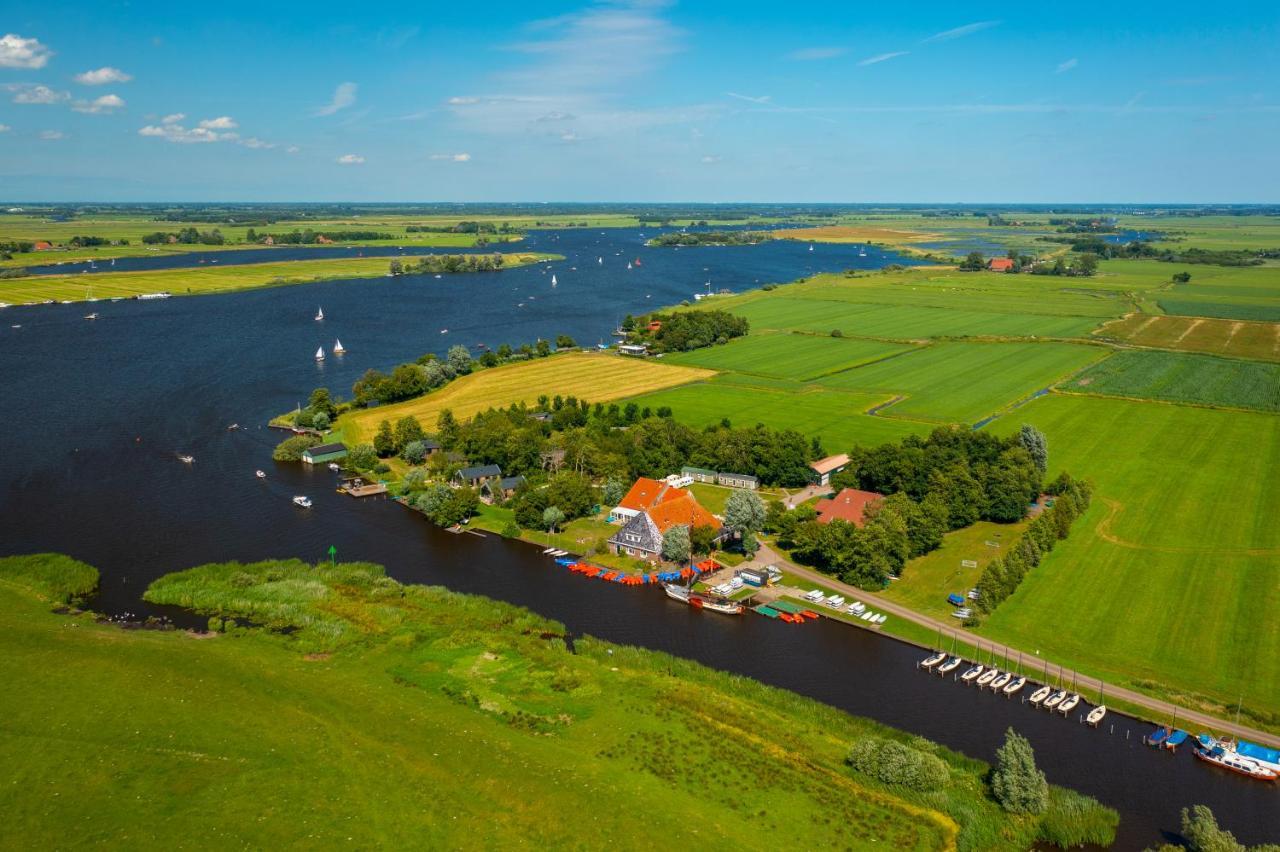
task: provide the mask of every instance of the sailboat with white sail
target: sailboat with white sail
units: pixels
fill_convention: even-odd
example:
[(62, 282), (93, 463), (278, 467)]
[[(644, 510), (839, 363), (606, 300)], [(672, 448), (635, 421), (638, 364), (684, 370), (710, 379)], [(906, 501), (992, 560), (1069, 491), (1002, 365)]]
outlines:
[(322, 307), (319, 308), (315, 317), (315, 321), (324, 321), (324, 315)]
[(317, 349), (315, 355), (315, 359), (318, 363), (325, 360), (325, 354), (322, 346)]
[(338, 339), (335, 339), (335, 343), (332, 350), (335, 355), (341, 355), (345, 354), (346, 350)]
[(551, 286), (555, 287), (556, 285), (557, 287), (557, 279), (555, 274), (553, 274), (551, 280)]

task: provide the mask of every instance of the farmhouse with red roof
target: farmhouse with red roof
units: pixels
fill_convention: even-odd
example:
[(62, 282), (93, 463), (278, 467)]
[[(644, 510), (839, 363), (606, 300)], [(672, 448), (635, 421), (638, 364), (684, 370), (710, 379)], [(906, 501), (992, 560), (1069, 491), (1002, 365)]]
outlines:
[(834, 497), (819, 500), (815, 507), (818, 514), (818, 521), (825, 524), (837, 520), (843, 520), (860, 527), (864, 526), (866, 509), (884, 498), (882, 494), (850, 488), (845, 488)]

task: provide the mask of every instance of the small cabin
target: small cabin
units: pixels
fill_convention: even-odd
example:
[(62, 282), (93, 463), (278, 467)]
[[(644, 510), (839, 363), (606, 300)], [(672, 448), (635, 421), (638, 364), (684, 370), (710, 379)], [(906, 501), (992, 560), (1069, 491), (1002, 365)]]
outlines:
[(331, 443), (316, 446), (308, 449), (303, 452), (301, 457), (303, 462), (310, 465), (325, 463), (339, 460), (347, 456), (348, 451), (343, 443)]
[(757, 477), (751, 475), (723, 472), (719, 472), (716, 477), (717, 484), (724, 486), (753, 490), (758, 488), (759, 482)]
[(481, 487), (491, 480), (501, 479), (502, 473), (499, 465), (488, 465), (467, 467), (460, 470), (453, 476), (453, 485), (460, 487)]
[(710, 484), (715, 484), (717, 477), (717, 473), (711, 470), (689, 466), (684, 466), (681, 472), (685, 477), (689, 477), (693, 481)]

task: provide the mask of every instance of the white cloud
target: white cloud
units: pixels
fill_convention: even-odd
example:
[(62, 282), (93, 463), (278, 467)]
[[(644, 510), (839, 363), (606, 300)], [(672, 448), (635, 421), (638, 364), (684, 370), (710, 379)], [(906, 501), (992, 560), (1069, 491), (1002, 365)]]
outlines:
[(733, 98), (757, 104), (766, 104), (771, 100), (771, 96), (767, 95), (761, 96), (750, 96), (727, 91), (726, 95)]
[(0, 67), (31, 69), (43, 68), (54, 53), (35, 38), (24, 38), (16, 34), (10, 33), (0, 37)]
[(14, 91), (13, 103), (30, 105), (37, 104), (43, 105), (54, 104), (67, 100), (70, 96), (67, 91), (56, 91), (44, 85), (18, 84), (12, 84), (7, 87), (10, 91)]
[(1073, 69), (1078, 65), (1078, 58), (1071, 58), (1057, 65), (1055, 74), (1056, 73), (1060, 74)]
[(579, 138), (574, 132), (571, 131), (563, 133), (560, 137), (562, 141), (567, 142), (575, 142), (579, 140)]
[(252, 149), (272, 149), (276, 147), (275, 143), (266, 142), (255, 137), (250, 137), (243, 140), (240, 144)]
[(211, 119), (200, 120), (198, 127), (207, 130), (228, 130), (238, 128), (237, 122), (229, 116), (221, 116)]
[(301, 149), (295, 145), (291, 145), (285, 149), (285, 152), (292, 155), (298, 153)]
[(330, 103), (313, 111), (314, 116), (329, 116), (356, 103), (357, 84), (353, 82), (343, 82), (336, 87)]
[(430, 160), (445, 161), (449, 161), (461, 163), (469, 162), (472, 156), (468, 153), (458, 153), (454, 154), (442, 153), (430, 154)]
[(161, 120), (161, 124), (174, 124), (183, 120), (186, 116), (185, 113), (175, 113), (164, 116)]
[(469, 105), (478, 103), (480, 99), (476, 97), (466, 96), (454, 96), (456, 97), (451, 97), (447, 100), (447, 104), (456, 106), (461, 105)]
[(131, 75), (111, 66), (106, 66), (101, 68), (80, 73), (75, 76), (75, 81), (83, 85), (93, 86), (114, 83), (127, 83), (133, 79)]
[(947, 41), (962, 37), (997, 26), (1003, 22), (999, 20), (987, 20), (968, 24), (937, 33), (925, 39), (920, 43), (929, 43)]
[(231, 118), (225, 117), (201, 121), (197, 127), (189, 129), (178, 123), (184, 117), (179, 112), (165, 117), (161, 125), (148, 125), (139, 129), (138, 133), (143, 136), (163, 139), (170, 142), (184, 144), (203, 144), (227, 141), (232, 142), (239, 140), (239, 135), (233, 132), (218, 132), (238, 126)]
[(95, 114), (110, 113), (125, 106), (125, 101), (116, 94), (107, 94), (90, 101), (77, 101), (71, 108), (76, 111), (84, 113)]
[(909, 51), (897, 51), (879, 54), (862, 60), (857, 64), (860, 66), (869, 66), (893, 59), (901, 56), (908, 55)]
[(337, 158), (336, 163), (344, 165), (351, 165), (362, 164), (366, 161), (363, 156), (355, 154), (346, 154)]
[(836, 58), (847, 53), (847, 48), (841, 47), (809, 47), (793, 51), (786, 56), (790, 59), (800, 61), (818, 61)]
[(6, 133), (10, 132), (12, 128), (8, 125), (0, 124), (0, 134)]
[(712, 155), (706, 155), (701, 158), (700, 162), (704, 164), (713, 164), (721, 162), (721, 157)]
[(46, 141), (57, 141), (66, 138), (66, 134), (61, 131), (53, 130), (44, 130), (39, 134), (39, 138)]

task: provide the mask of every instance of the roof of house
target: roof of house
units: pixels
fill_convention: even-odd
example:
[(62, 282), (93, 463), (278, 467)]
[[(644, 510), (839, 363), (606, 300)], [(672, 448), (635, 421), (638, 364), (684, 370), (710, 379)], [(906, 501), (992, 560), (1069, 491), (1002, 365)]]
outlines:
[(611, 543), (625, 547), (644, 550), (651, 553), (661, 553), (662, 535), (650, 518), (645, 512), (640, 512), (629, 519), (625, 525), (608, 540)]
[(313, 456), (325, 455), (340, 452), (346, 452), (347, 449), (343, 443), (332, 443), (314, 446), (305, 451), (308, 455)]
[[(503, 477), (497, 481), (497, 487), (503, 491), (513, 490), (526, 481), (526, 477), (522, 475), (516, 475), (514, 476)], [(491, 484), (492, 480), (490, 482), (485, 485)]]
[(669, 487), (666, 483), (645, 477), (639, 477), (619, 503), (618, 507), (635, 511), (643, 511), (661, 502), (677, 499), (689, 494), (686, 490)]
[(758, 477), (752, 475), (728, 472), (720, 472), (717, 477), (723, 477), (758, 482)]
[(844, 488), (833, 498), (819, 500), (815, 507), (818, 514), (818, 522), (829, 523), (834, 520), (844, 520), (860, 527), (863, 525), (866, 508), (871, 504), (883, 499), (882, 494), (849, 488)]
[(684, 474), (696, 474), (709, 475), (713, 476), (716, 475), (716, 471), (692, 466), (684, 466), (681, 472)]
[(490, 465), (476, 466), (464, 468), (458, 471), (457, 476), (465, 480), (472, 480), (487, 477), (501, 477), (501, 470), (499, 466), (495, 464)]
[(820, 474), (827, 474), (847, 465), (850, 460), (848, 454), (838, 454), (821, 459), (810, 463), (809, 467)]
[(992, 258), (988, 264), (989, 269), (994, 270), (1005, 270), (1012, 269), (1014, 265), (1014, 261), (1010, 258)]
[(438, 450), (442, 448), (440, 444), (436, 441), (429, 439), (423, 439), (422, 443), (426, 449), (431, 450)]
[(699, 504), (692, 494), (685, 492), (684, 496), (674, 500), (665, 500), (658, 505), (648, 509), (646, 513), (653, 522), (660, 533), (664, 533), (670, 528), (677, 525), (700, 526), (710, 526), (718, 530), (721, 526), (719, 521), (708, 511)]

